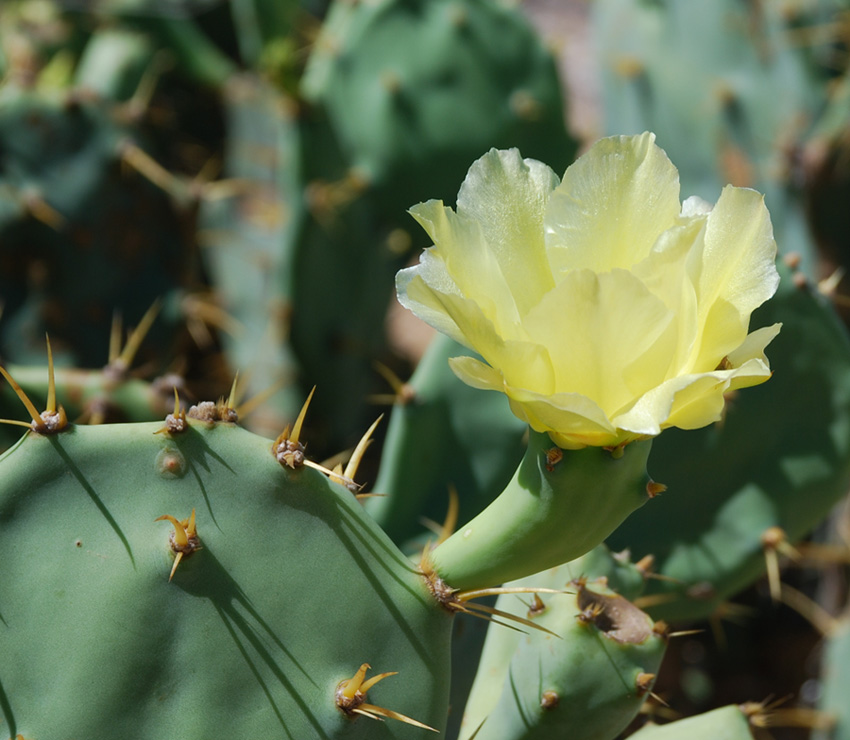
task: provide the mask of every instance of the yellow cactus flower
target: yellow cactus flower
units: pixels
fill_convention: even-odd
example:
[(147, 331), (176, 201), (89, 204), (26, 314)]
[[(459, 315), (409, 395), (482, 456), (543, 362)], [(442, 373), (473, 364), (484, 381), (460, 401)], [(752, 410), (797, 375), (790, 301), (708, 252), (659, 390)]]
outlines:
[(456, 211), (437, 200), (417, 205), (410, 211), (434, 242), (416, 266), (400, 271), (396, 283), (401, 303), (431, 325), (478, 353), (485, 362), (471, 357), (452, 358), (450, 367), (468, 385), (505, 392), (514, 413), (563, 448), (612, 447), (659, 434), (665, 427), (698, 428), (720, 419), (726, 392), (766, 381), (772, 375), (763, 350), (779, 331), (779, 324), (749, 332), (750, 314), (777, 289), (776, 248), (769, 215), (759, 192), (727, 185), (714, 206), (692, 196), (680, 204), (678, 172), (650, 133), (601, 139), (569, 168), (560, 182), (552, 170), (536, 160), (523, 160), (517, 150), (492, 150), (473, 164), (459, 192)]

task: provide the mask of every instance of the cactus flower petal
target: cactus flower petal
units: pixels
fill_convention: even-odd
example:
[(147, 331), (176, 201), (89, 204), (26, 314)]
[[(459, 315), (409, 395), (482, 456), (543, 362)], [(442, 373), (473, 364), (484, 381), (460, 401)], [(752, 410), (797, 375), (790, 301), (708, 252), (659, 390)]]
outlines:
[(726, 392), (766, 381), (771, 373), (763, 348), (779, 331), (779, 325), (749, 333), (750, 314), (777, 290), (776, 251), (770, 218), (761, 195), (745, 188), (725, 187), (714, 207), (696, 197), (680, 202), (678, 173), (650, 132), (639, 136), (602, 139), (566, 171), (562, 182), (542, 163), (522, 159), (518, 151), (491, 151), (473, 164), (459, 192), (456, 211), (432, 200), (410, 210), (434, 242), (417, 265), (398, 273), (399, 301), (431, 325), (478, 353), (483, 361), (463, 356), (450, 362), (455, 373), (469, 385), (506, 393), (514, 413), (565, 449), (617, 445), (656, 435), (667, 427), (696, 428), (720, 419)]

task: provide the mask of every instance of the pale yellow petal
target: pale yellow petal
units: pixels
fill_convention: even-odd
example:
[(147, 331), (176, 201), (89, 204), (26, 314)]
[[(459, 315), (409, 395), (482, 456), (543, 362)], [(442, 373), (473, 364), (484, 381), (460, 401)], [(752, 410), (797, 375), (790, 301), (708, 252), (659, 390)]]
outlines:
[(554, 283), (545, 248), (543, 221), (550, 194), (559, 182), (557, 175), (547, 166), (534, 160), (523, 160), (518, 150), (499, 151), (494, 149), (473, 164), (458, 194), (457, 214), (480, 225), (483, 242), (495, 257), (504, 279), (508, 285), (520, 315), (526, 313), (539, 299), (540, 294), (552, 288)]
[(499, 330), (518, 322), (519, 318), (513, 298), (495, 255), (486, 243), (479, 223), (456, 213), (438, 201), (430, 201), (411, 208), (410, 212), (428, 233), (435, 245), (425, 250), (418, 265), (408, 269), (419, 272), (427, 285), (437, 292), (461, 295), (479, 304), (485, 313)]
[(697, 429), (719, 420), (725, 404), (725, 394), (734, 390), (753, 386), (764, 382), (771, 377), (771, 370), (762, 360), (754, 359), (746, 362), (740, 367), (730, 371), (724, 371), (729, 375), (722, 381), (711, 385), (709, 379), (723, 374), (719, 372), (706, 374), (700, 381), (689, 386), (676, 395), (672, 409), (664, 427), (674, 426), (683, 429)]
[(659, 434), (663, 429), (674, 426), (684, 429), (700, 428), (720, 419), (725, 402), (724, 394), (731, 390), (759, 384), (769, 379), (771, 374), (770, 369), (762, 359), (750, 359), (739, 367), (728, 370), (717, 370), (712, 372), (679, 376), (671, 379), (641, 397), (630, 410), (616, 417), (613, 421), (617, 427), (638, 434), (652, 436)]
[(421, 262), (418, 266), (401, 270), (396, 276), (396, 287), (399, 303), (434, 328), (450, 337), (459, 343), (469, 347), (468, 342), (452, 316), (447, 313), (440, 298), (441, 293), (433, 289), (423, 280)]
[(690, 218), (681, 218), (678, 224), (662, 234), (647, 257), (632, 269), (633, 274), (674, 314), (674, 326), (667, 331), (675, 331), (675, 338), (669, 348), (670, 358), (667, 370), (667, 377), (681, 373), (683, 368), (687, 367), (700, 334), (697, 298), (694, 287), (686, 272), (686, 260), (695, 242), (702, 241), (706, 218), (703, 214)]
[(449, 359), (449, 366), (458, 378), (471, 387), (483, 390), (492, 390), (503, 392), (505, 388), (504, 379), (501, 373), (485, 363), (472, 357), (462, 356)]
[(547, 293), (523, 323), (530, 340), (548, 348), (556, 374), (557, 392), (577, 393), (592, 399), (608, 414), (612, 414), (654, 386), (664, 381), (675, 335), (668, 332), (673, 315), (631, 272), (620, 269), (598, 275), (589, 270), (577, 270), (569, 273), (555, 289)]
[(678, 173), (650, 132), (637, 136), (609, 137), (596, 143), (567, 170), (561, 183), (551, 195), (546, 216), (546, 242), (553, 271), (557, 276), (568, 270), (587, 268), (601, 273), (620, 267), (627, 269), (647, 256), (660, 233), (674, 224), (680, 210)]
[(734, 367), (738, 367), (742, 365), (747, 361), (751, 359), (759, 359), (767, 363), (765, 355), (765, 349), (770, 342), (778, 335), (782, 325), (780, 322), (772, 325), (760, 328), (750, 333), (742, 344), (737, 348), (728, 354), (727, 359), (730, 364)]
[(515, 415), (524, 420), (536, 431), (549, 433), (555, 443), (566, 449), (577, 449), (587, 446), (613, 446), (619, 442), (617, 431), (605, 414), (594, 401), (580, 394), (574, 393), (564, 393), (547, 396), (508, 386), (506, 390), (511, 407)]
[(710, 369), (746, 338), (751, 312), (774, 294), (780, 278), (775, 268), (776, 248), (770, 218), (761, 195), (753, 190), (726, 186), (707, 220), (704, 242), (689, 257), (688, 269), (697, 294), (700, 322), (703, 327), (687, 370), (700, 372)]
[(553, 366), (547, 348), (530, 342), (511, 341), (501, 343), (492, 342), (486, 349), (486, 358), (488, 365), (470, 357), (450, 358), (449, 363), (452, 369), (464, 382), (475, 387), (496, 389), (504, 392), (506, 384), (526, 389), (546, 396), (555, 392), (555, 378)]

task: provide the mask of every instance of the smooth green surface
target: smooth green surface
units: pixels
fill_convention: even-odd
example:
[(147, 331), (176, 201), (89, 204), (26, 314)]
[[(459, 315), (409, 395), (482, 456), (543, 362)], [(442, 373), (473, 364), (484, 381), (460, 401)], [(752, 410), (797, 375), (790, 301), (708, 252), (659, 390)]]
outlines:
[(546, 452), (555, 447), (547, 435), (531, 431), (527, 451), (513, 478), (496, 500), (469, 523), (459, 526), (457, 532), (433, 551), (432, 560), (435, 571), (455, 589), (481, 588), (524, 577), (577, 558), (598, 545), (632, 512), (647, 501), (646, 461), (652, 441), (636, 442), (628, 445), (619, 459), (599, 447), (564, 452), (562, 460), (547, 471)]
[(812, 731), (812, 740), (848, 740), (850, 736), (850, 677), (847, 672), (850, 667), (850, 621), (845, 617), (835, 631), (826, 638), (823, 647), (823, 661), (821, 671), (822, 692), (818, 706), (819, 710), (833, 716), (835, 724), (830, 730), (816, 729)]
[(648, 725), (629, 737), (633, 740), (710, 740), (752, 740), (753, 736), (750, 730), (748, 720), (737, 705), (729, 705), (706, 713), (664, 725)]
[[(310, 469), (285, 470), (272, 458), (269, 441), (233, 426), (196, 424), (178, 437), (152, 434), (161, 424), (82, 427), (48, 439), (30, 434), (0, 459), (0, 715), (3, 730), (37, 740), (187, 738), (407, 738), (424, 733), (397, 722), (345, 718), (333, 705), (334, 688), (366, 661), (378, 672), (400, 671), (369, 691), (369, 701), (441, 728), (446, 714), (450, 617), (435, 605), (411, 565), (363, 513), (353, 496)], [(194, 507), (202, 549), (180, 565), (169, 584), (171, 523), (153, 520), (164, 514), (186, 519)]]

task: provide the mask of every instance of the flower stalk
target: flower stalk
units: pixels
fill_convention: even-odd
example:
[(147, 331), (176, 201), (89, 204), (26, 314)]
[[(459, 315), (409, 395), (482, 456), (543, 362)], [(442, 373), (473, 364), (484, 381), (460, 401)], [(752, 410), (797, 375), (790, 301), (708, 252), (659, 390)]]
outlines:
[(628, 444), (616, 458), (609, 450), (594, 448), (566, 452), (556, 465), (551, 465), (547, 454), (553, 445), (547, 434), (531, 432), (527, 450), (513, 478), (497, 499), (474, 519), (433, 550), (430, 561), (435, 572), (454, 589), (484, 588), (527, 576), (579, 557), (600, 543), (633, 511), (650, 499), (646, 462), (651, 446), (651, 439)]

